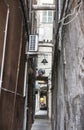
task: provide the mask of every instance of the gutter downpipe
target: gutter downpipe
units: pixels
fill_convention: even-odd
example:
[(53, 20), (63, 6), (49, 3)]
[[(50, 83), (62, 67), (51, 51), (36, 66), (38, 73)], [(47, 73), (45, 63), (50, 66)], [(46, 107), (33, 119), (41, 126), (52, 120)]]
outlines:
[[(59, 71), (60, 70), (58, 73), (58, 88), (59, 89), (59, 83), (60, 79), (62, 80), (63, 86), (60, 86), (61, 92), (63, 96), (63, 99), (64, 97), (64, 80), (61, 76), (60, 78), (60, 72), (62, 73), (63, 75), (63, 68), (62, 61), (63, 57), (62, 54), (63, 50), (62, 45), (62, 34), (64, 19), (60, 24), (59, 29), (58, 36), (59, 34), (58, 45), (58, 49), (60, 53), (59, 62), (59, 64), (60, 65), (58, 66), (61, 66), (61, 71), (60, 68), (60, 67), (59, 67)], [(62, 12), (62, 8), (63, 4), (61, 1), (62, 0), (57, 0), (59, 1), (58, 4), (58, 9), (59, 7), (58, 12), (58, 21), (60, 21)], [(63, 110), (63, 114), (60, 121), (61, 121), (60, 124), (61, 122), (60, 130), (64, 130), (64, 121), (63, 123), (64, 117), (64, 112)], [(65, 3), (65, 4), (62, 17), (64, 17), (66, 13), (66, 11), (68, 4), (69, 0), (66, 0)], [(57, 94), (57, 106), (59, 103), (59, 97), (58, 99), (59, 95), (58, 97), (59, 92), (60, 91), (58, 90)], [(63, 105), (62, 103), (63, 107), (64, 109), (64, 99), (63, 100), (62, 98)], [(59, 127), (57, 123), (57, 130), (59, 130)], [(59, 123), (59, 118), (57, 122)]]
[[(62, 63), (61, 65), (62, 61), (62, 29), (63, 27), (62, 22), (59, 26), (58, 33), (58, 47), (59, 55), (58, 60), (59, 58), (58, 64), (58, 68), (57, 79), (58, 77), (57, 86), (57, 109), (56, 107), (57, 111), (57, 117), (56, 124), (56, 128), (57, 130), (61, 129), (59, 130), (64, 130), (64, 121), (63, 123), (64, 117), (64, 112), (61, 116), (59, 113), (59, 107), (58, 109), (60, 100), (62, 103), (60, 104), (63, 104), (59, 106), (62, 107), (60, 109), (61, 111), (60, 112), (60, 113), (64, 111), (64, 110), (61, 110), (62, 109), (64, 108), (64, 105), (63, 100), (64, 102), (63, 95), (63, 88), (62, 88), (63, 86), (63, 81), (61, 86), (60, 84), (60, 80), (62, 79), (62, 76), (59, 74), (61, 73), (62, 74)], [(63, 6), (62, 7), (63, 3), (61, 0), (56, 1), (59, 3), (57, 3), (58, 9), (58, 21), (56, 22), (60, 21), (61, 17), (62, 10)], [(57, 125), (59, 124), (59, 120), (61, 125)], [(60, 95), (61, 92), (61, 97)], [(62, 129), (61, 127), (62, 125)], [(59, 119), (60, 118), (62, 119)]]
[[(63, 20), (60, 25), (59, 30), (59, 41), (58, 50), (61, 51), (62, 47), (62, 42), (61, 44), (62, 38), (62, 31), (64, 20)], [(62, 12), (62, 8), (61, 8), (63, 4), (63, 2), (61, 5), (61, 0), (57, 0), (59, 1), (58, 4), (58, 15), (59, 13), (58, 17), (58, 21), (60, 21), (61, 17), (61, 12), (62, 14), (61, 10)], [(65, 14), (69, 0), (66, 0), (65, 3), (64, 11), (63, 12), (63, 16), (65, 16)]]
[[(24, 108), (24, 115), (23, 119), (24, 117), (23, 122), (23, 128), (21, 129), (26, 130), (27, 128), (27, 120), (28, 106), (28, 73), (27, 75), (28, 69), (28, 61), (26, 60), (25, 64), (25, 68), (24, 81), (24, 88), (23, 95), (25, 99)], [(25, 51), (27, 52), (28, 45), (29, 37), (28, 23), (28, 17), (26, 15), (23, 1), (21, 0), (20, 1), (20, 2), (22, 10), (25, 23), (25, 27), (27, 36), (26, 46)], [(31, 15), (29, 13), (29, 19)], [(30, 1), (30, 3), (31, 3), (31, 2)], [(27, 58), (28, 60), (28, 57)]]
[[(28, 106), (28, 61), (26, 59), (25, 65), (25, 69), (24, 82), (24, 93), (23, 94), (25, 98), (24, 111), (24, 117), (23, 126), (23, 130), (26, 130), (27, 126), (27, 120)], [(28, 45), (28, 44), (27, 42), (26, 49), (27, 51)], [(28, 60), (28, 57), (27, 58)]]
[(28, 32), (28, 23), (27, 25), (28, 20), (25, 13), (24, 5), (22, 0), (20, 0), (22, 10), (24, 18), (26, 31), (27, 35), (27, 41), (29, 39)]
[(7, 34), (8, 25), (9, 15), (9, 8), (8, 6), (6, 19), (5, 31), (3, 32), (5, 32), (4, 39), (4, 44), (3, 49), (2, 60), (1, 69), (0, 82), (0, 95), (1, 93), (2, 82), (3, 76), (4, 65), (5, 57), (6, 46)]
[[(62, 36), (62, 27), (63, 27), (61, 23), (59, 30), (59, 41), (58, 50), (62, 51), (61, 50), (62, 44), (61, 46), (62, 42), (61, 44)], [(58, 0), (58, 22), (61, 18), (61, 9), (62, 11), (61, 4), (61, 0)]]
[(25, 67), (25, 78), (24, 76), (25, 79), (24, 84), (25, 92), (25, 96), (24, 94), (25, 100), (24, 111), (24, 115), (23, 126), (23, 130), (26, 130), (27, 126), (27, 118), (28, 106), (28, 102), (27, 104), (28, 100), (28, 84), (27, 79), (28, 77), (27, 72), (28, 64), (26, 60)]

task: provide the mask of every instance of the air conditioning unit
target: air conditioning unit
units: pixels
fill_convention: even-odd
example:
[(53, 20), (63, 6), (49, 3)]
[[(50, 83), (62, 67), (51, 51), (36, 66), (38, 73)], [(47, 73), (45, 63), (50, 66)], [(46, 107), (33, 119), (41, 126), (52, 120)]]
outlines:
[(38, 35), (30, 35), (29, 38), (29, 52), (37, 52), (38, 50)]

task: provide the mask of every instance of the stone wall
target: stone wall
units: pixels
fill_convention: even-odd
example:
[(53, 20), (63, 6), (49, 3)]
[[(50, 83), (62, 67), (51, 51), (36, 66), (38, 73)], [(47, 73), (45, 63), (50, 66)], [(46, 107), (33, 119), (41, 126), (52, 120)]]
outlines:
[[(83, 130), (84, 126), (83, 122), (84, 118), (83, 112), (84, 106), (83, 99), (84, 101), (84, 35), (84, 26), (83, 22), (84, 16), (84, 8), (82, 3), (78, 16), (71, 22), (71, 23), (64, 27), (63, 34), (63, 47), (65, 55), (64, 60), (65, 58), (64, 75), (65, 79), (64, 80), (65, 84), (64, 85), (65, 109), (65, 122), (66, 130)], [(72, 18), (69, 18), (69, 22), (70, 20)]]
[[(59, 51), (59, 55), (57, 54), (54, 55), (53, 75), (53, 84), (52, 88), (53, 96), (53, 100), (52, 107), (53, 105), (52, 112), (52, 122), (53, 130), (84, 130), (84, 88), (84, 26), (83, 22), (84, 18), (84, 2), (82, 2), (81, 7), (77, 16), (74, 15), (74, 19), (72, 20), (73, 17), (68, 17), (68, 18), (65, 22), (71, 21), (71, 22), (62, 28), (62, 39), (61, 44), (62, 42), (62, 47), (60, 51), (56, 50), (57, 49), (58, 39), (56, 43), (55, 53), (58, 53)], [(72, 10), (76, 6), (74, 1), (73, 7)], [(77, 9), (76, 12), (78, 9), (77, 7)]]

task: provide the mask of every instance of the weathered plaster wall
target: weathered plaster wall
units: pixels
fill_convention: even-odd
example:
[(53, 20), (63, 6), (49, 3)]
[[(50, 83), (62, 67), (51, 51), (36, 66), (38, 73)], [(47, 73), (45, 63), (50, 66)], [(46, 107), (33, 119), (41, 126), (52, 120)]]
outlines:
[[(62, 39), (61, 44), (62, 42), (62, 47), (60, 51), (58, 51), (57, 45), (59, 42), (58, 40), (59, 36), (57, 39), (55, 48), (55, 52), (53, 60), (53, 67), (52, 90), (52, 113), (52, 126), (53, 130), (84, 130), (84, 2), (82, 2), (82, 4), (78, 14), (79, 15), (75, 17), (74, 20), (62, 28), (63, 32), (62, 33)], [(72, 17), (70, 17), (64, 22), (71, 21)], [(75, 7), (75, 3), (73, 6), (74, 6), (73, 8)]]
[(63, 33), (63, 50), (65, 50), (65, 57), (64, 57), (66, 64), (65, 62), (64, 69), (64, 82), (65, 82), (64, 86), (64, 90), (65, 110), (65, 130), (84, 130), (84, 20), (84, 2), (81, 7), (80, 11), (78, 15), (75, 19), (75, 20), (71, 22), (71, 23), (66, 26), (64, 26)]

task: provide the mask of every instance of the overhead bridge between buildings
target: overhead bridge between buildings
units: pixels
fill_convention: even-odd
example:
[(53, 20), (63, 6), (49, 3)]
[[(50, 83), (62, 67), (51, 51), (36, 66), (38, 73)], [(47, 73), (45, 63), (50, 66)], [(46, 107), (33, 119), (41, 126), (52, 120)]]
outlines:
[(54, 10), (52, 11), (56, 10), (56, 6), (52, 4), (53, 5), (38, 5), (34, 4), (36, 5), (32, 5), (32, 10), (38, 11), (43, 10)]

